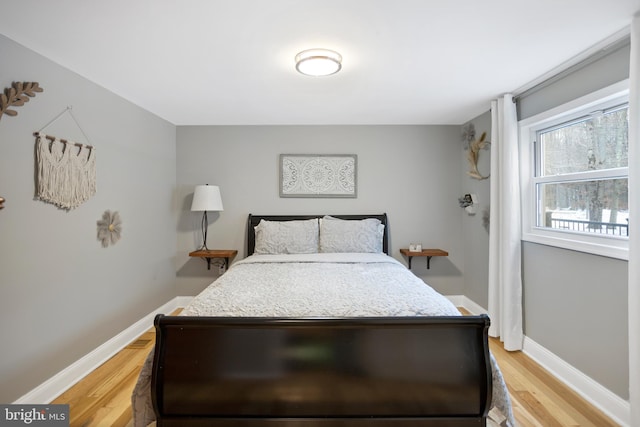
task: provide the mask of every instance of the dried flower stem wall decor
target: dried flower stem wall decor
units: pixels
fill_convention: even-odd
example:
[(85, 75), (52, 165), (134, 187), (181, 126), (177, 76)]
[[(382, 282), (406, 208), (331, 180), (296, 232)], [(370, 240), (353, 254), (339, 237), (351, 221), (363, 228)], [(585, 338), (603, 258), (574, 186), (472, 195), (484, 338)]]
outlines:
[(488, 234), (490, 231), (490, 207), (488, 206), (483, 210), (482, 215), (482, 224)]
[(479, 139), (475, 140), (476, 134), (475, 127), (472, 122), (462, 128), (462, 139), (464, 143), (464, 150), (469, 152), (467, 154), (467, 159), (469, 163), (470, 169), (467, 173), (469, 176), (475, 179), (482, 180), (489, 178), (489, 175), (484, 176), (479, 172), (477, 164), (480, 150), (483, 149), (488, 149), (491, 143), (486, 140), (486, 132), (482, 133)]
[(12, 87), (8, 88), (5, 88), (4, 93), (0, 94), (0, 120), (3, 114), (6, 114), (10, 116), (15, 116), (19, 113), (10, 108), (21, 106), (28, 102), (30, 97), (35, 97), (37, 92), (44, 92), (37, 82), (13, 82)]
[(108, 210), (102, 214), (102, 220), (97, 220), (97, 237), (105, 248), (118, 242), (121, 236), (122, 226), (122, 222), (118, 212), (112, 212)]
[(467, 155), (470, 166), (470, 170), (467, 172), (469, 176), (475, 179), (482, 180), (489, 178), (489, 175), (484, 176), (479, 172), (477, 164), (480, 150), (488, 148), (490, 142), (485, 140), (486, 136), (486, 132), (483, 132), (478, 140), (472, 141), (469, 145), (469, 150)]

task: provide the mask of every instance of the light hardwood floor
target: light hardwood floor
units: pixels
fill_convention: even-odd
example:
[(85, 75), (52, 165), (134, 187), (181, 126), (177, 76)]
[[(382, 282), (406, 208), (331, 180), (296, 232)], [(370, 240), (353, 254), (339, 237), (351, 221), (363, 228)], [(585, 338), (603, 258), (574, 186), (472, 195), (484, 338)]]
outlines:
[[(606, 427), (618, 425), (563, 384), (521, 352), (507, 352), (498, 340), (490, 338), (490, 346), (506, 381), (511, 395), (515, 417), (520, 427), (552, 427), (559, 426), (592, 427)], [(70, 407), (70, 426), (129, 426), (131, 422), (130, 396), (143, 362), (153, 345), (155, 338), (154, 330), (150, 330), (60, 396), (53, 403), (68, 403)]]

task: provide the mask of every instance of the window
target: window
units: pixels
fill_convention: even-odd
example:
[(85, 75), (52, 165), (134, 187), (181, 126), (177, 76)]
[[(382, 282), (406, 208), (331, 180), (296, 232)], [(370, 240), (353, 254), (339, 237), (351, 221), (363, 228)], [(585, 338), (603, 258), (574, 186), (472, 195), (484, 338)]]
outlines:
[(522, 157), (523, 239), (540, 243), (624, 259), (628, 259), (628, 108), (626, 91), (619, 91), (621, 84), (606, 89), (520, 123)]

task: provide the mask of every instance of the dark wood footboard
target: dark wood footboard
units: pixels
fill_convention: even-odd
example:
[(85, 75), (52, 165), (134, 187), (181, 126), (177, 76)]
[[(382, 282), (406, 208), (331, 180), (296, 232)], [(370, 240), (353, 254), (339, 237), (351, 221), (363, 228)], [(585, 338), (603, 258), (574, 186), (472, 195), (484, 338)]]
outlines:
[(158, 315), (155, 320), (156, 344), (151, 389), (158, 426), (246, 426), (363, 427), (484, 426), (491, 401), (492, 385), (487, 333), (489, 322), (488, 316), (353, 318), (309, 318), (299, 319), (195, 317)]

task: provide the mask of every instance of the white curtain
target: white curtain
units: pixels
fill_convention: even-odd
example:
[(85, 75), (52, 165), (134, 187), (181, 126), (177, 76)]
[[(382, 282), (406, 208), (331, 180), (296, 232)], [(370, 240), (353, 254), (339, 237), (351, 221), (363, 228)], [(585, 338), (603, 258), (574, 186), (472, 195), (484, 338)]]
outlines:
[(629, 337), (629, 374), (630, 390), (631, 426), (640, 426), (640, 285), (640, 14), (637, 14), (632, 22), (631, 33), (630, 76), (629, 121), (629, 155), (628, 159), (629, 169), (629, 221), (630, 225), (628, 269), (629, 273), (628, 289)]
[(491, 321), (489, 335), (501, 338), (507, 351), (521, 350), (523, 342), (522, 317), (521, 243), (521, 211), (517, 121), (516, 108), (511, 94), (507, 94), (492, 102), (491, 175), (490, 228), (489, 267), (489, 290), (488, 311)]

